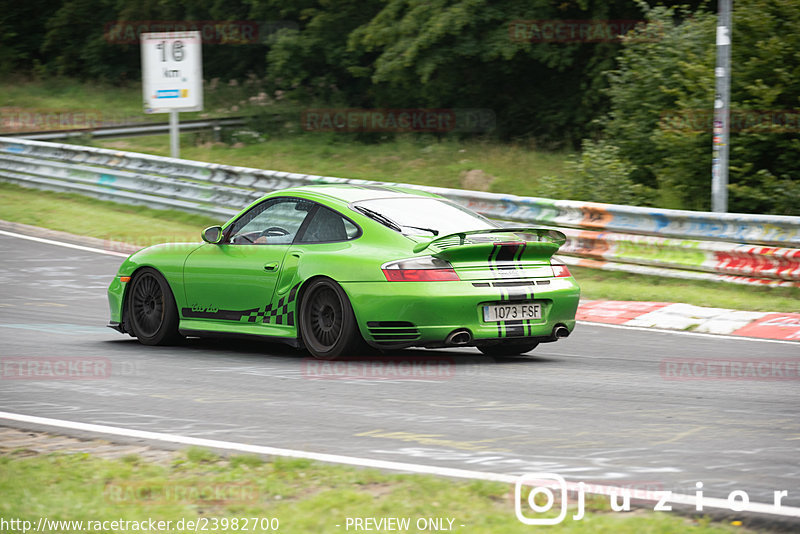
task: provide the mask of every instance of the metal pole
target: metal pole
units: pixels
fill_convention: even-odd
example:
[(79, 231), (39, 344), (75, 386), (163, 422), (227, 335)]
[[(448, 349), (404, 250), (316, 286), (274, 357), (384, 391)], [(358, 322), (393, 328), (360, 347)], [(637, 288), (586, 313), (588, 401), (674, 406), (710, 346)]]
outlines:
[(727, 212), (728, 204), (728, 173), (730, 117), (730, 62), (732, 15), (732, 0), (719, 0), (719, 7), (716, 38), (716, 59), (715, 80), (716, 91), (714, 103), (713, 141), (712, 158), (712, 211), (722, 213)]
[(169, 114), (170, 116), (169, 126), (170, 136), (170, 140), (171, 158), (179, 158), (179, 135), (178, 116), (179, 112), (175, 110), (170, 110)]

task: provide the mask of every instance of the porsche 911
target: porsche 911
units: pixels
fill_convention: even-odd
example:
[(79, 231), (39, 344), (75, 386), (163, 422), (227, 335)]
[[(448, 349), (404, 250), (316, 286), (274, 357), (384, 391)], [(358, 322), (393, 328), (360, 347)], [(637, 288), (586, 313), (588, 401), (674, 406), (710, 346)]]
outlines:
[(318, 359), (336, 359), (356, 355), (365, 344), (382, 351), (410, 347), (474, 347), (491, 356), (524, 354), (540, 344), (565, 338), (573, 332), (580, 291), (568, 268), (553, 255), (565, 241), (564, 234), (556, 230), (523, 226), (505, 227), (440, 196), (413, 189), (374, 185), (314, 185), (273, 192), (259, 199), (223, 225), (204, 229), (199, 243), (162, 244), (144, 248), (125, 259), (108, 290), (112, 328), (135, 337), (145, 345), (174, 344), (186, 337), (221, 336), (256, 336), (302, 348)]

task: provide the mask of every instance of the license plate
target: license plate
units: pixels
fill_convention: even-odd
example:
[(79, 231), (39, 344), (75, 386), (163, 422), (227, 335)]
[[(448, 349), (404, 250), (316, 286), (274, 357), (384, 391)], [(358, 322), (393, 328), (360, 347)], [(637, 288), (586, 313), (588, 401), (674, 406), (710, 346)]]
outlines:
[(541, 304), (537, 303), (521, 303), (523, 304), (483, 305), (483, 318), (485, 322), (495, 322), (513, 320), (541, 319)]

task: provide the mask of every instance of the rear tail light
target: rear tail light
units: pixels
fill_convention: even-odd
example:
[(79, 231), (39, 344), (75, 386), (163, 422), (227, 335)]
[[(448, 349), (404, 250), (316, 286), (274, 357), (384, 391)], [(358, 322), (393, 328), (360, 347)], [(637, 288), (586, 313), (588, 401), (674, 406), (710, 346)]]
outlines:
[(553, 264), (551, 266), (555, 277), (570, 277), (571, 274), (567, 266), (562, 264)]
[(430, 256), (424, 257), (414, 258), (392, 262), (385, 264), (381, 267), (387, 281), (456, 281), (461, 280), (449, 262)]
[(401, 269), (391, 270), (385, 269), (383, 271), (388, 281), (456, 281), (461, 280), (453, 269), (419, 269), (399, 270)]

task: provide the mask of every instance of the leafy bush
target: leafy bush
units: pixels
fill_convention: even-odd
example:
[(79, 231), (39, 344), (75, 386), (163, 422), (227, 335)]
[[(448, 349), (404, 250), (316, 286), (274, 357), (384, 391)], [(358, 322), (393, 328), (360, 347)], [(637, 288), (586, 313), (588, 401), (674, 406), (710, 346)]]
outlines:
[(619, 148), (605, 141), (596, 142), (585, 139), (580, 156), (569, 161), (566, 167), (571, 179), (547, 178), (542, 184), (541, 194), (545, 197), (629, 205), (649, 205), (652, 201), (652, 191), (643, 185), (634, 183), (630, 176), (634, 168), (632, 164), (621, 156)]
[[(630, 175), (635, 182), (658, 190), (657, 205), (664, 207), (707, 210), (710, 204), (716, 17), (700, 9), (696, 10), (657, 7), (648, 10), (648, 21), (661, 30), (659, 39), (646, 39), (645, 29), (640, 29), (626, 40), (618, 60), (619, 68), (610, 72), (611, 111), (604, 122), (606, 136), (620, 148), (620, 155), (633, 165)], [(741, 0), (734, 5), (732, 43), (732, 126), (730, 142), (730, 188), (729, 211), (799, 215), (800, 211), (797, 195), (800, 172), (800, 142), (797, 137), (800, 94), (800, 64), (797, 60), (797, 51), (800, 47), (800, 3), (775, 0)], [(769, 119), (788, 111), (789, 124), (769, 124)]]

